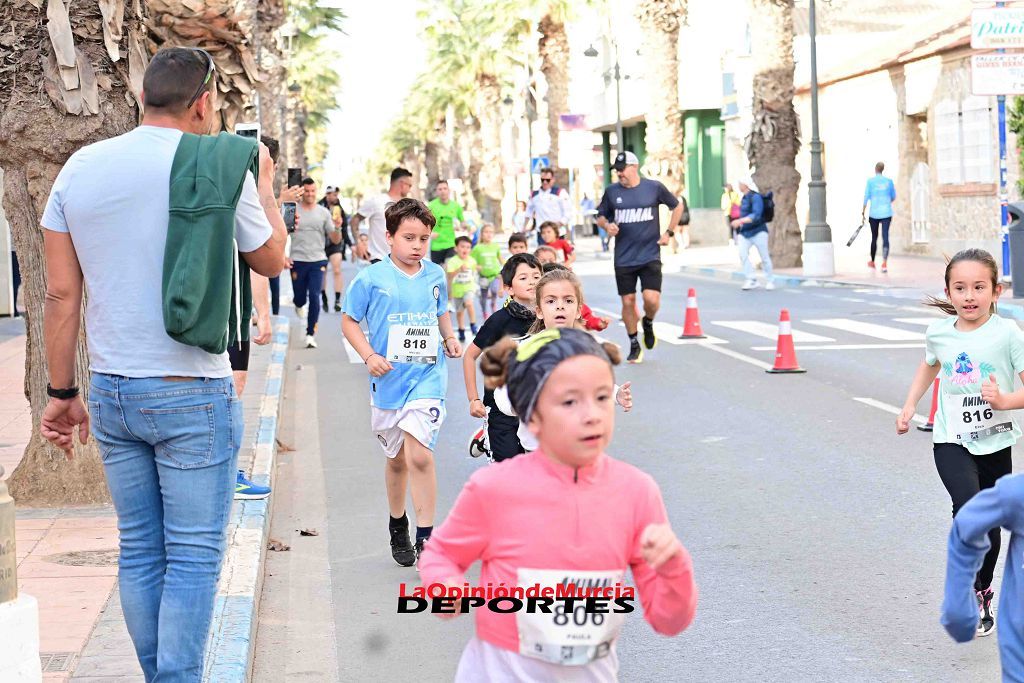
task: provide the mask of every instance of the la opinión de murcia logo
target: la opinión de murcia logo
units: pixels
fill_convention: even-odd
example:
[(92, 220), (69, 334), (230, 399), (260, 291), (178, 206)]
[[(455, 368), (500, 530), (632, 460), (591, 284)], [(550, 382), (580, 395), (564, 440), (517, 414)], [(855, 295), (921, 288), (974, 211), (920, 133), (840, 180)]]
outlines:
[(503, 582), (472, 587), (468, 582), (459, 587), (436, 583), (410, 589), (406, 583), (400, 584), (397, 613), (466, 613), (472, 608), (484, 607), (497, 613), (514, 613), (519, 612), (557, 614), (574, 613), (578, 610), (586, 614), (630, 613), (634, 611), (635, 588), (628, 585), (586, 579), (576, 582), (567, 577), (564, 581), (555, 585), (508, 586)]

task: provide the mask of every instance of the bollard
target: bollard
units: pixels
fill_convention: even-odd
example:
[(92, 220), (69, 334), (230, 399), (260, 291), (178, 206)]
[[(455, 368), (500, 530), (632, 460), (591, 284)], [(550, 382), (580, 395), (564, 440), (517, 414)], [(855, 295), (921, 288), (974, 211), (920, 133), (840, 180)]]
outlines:
[[(10, 602), (17, 598), (16, 552), (15, 545), (15, 502), (9, 494), (6, 483), (0, 479), (0, 603)], [(0, 465), (0, 478), (4, 472), (3, 467)]]

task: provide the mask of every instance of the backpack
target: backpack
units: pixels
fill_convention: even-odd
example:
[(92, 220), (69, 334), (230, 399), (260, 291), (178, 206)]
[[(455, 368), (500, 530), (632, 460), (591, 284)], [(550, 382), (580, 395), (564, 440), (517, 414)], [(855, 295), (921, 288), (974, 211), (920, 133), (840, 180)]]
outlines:
[(763, 210), (762, 217), (765, 223), (773, 222), (775, 210), (775, 205), (772, 191), (769, 192), (762, 194), (763, 206)]

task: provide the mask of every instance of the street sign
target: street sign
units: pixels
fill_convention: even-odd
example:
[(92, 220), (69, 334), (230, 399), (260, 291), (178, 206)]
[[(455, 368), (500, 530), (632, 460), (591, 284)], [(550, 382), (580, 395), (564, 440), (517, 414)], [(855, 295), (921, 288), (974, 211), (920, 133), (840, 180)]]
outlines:
[(971, 10), (971, 47), (975, 49), (1024, 48), (1024, 8), (988, 8)]
[(540, 174), (541, 169), (550, 167), (549, 157), (545, 156), (531, 158), (531, 174)]
[(972, 94), (981, 96), (994, 95), (1017, 95), (1024, 94), (1024, 53), (1008, 53), (1006, 54), (995, 54), (973, 55), (971, 63), (971, 88)]

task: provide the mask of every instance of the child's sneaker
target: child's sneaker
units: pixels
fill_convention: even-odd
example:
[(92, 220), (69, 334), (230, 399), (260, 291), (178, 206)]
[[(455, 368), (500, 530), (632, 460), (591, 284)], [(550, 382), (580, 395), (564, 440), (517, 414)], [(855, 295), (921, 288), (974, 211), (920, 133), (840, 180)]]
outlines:
[(888, 271), (887, 265), (887, 261), (883, 261), (881, 265), (881, 272), (883, 273), (887, 273)]
[(391, 540), (390, 542), (393, 559), (401, 566), (407, 567), (412, 566), (416, 563), (417, 557), (416, 550), (410, 538), (407, 519), (403, 518), (403, 524), (397, 526), (389, 523), (389, 529)]
[(976, 591), (976, 596), (979, 606), (979, 619), (976, 636), (987, 636), (994, 632), (995, 628), (995, 621), (992, 603), (994, 596), (994, 592), (990, 587), (984, 591)]
[(475, 335), (478, 333), (478, 326), (474, 323), (470, 323), (470, 329), (472, 334)]
[(466, 337), (465, 330), (463, 329), (459, 329), (458, 332), (458, 340), (462, 343), (466, 341)]

